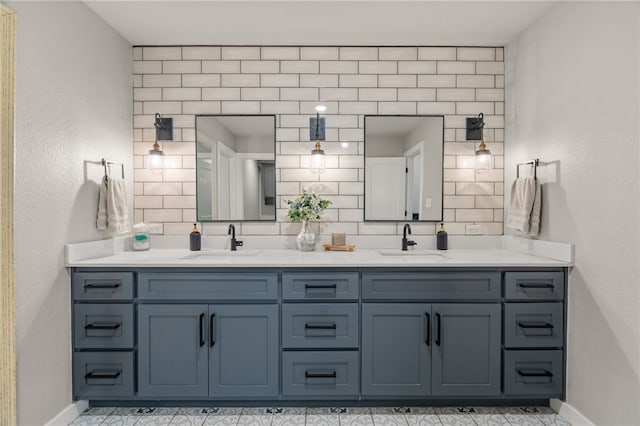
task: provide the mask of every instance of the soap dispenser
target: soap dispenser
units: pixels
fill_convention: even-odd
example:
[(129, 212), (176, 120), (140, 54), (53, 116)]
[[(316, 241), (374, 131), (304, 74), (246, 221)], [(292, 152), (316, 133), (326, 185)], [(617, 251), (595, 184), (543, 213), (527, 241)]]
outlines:
[(441, 226), (436, 236), (437, 238), (437, 249), (440, 250), (447, 250), (448, 248), (448, 235), (444, 228), (444, 224), (442, 223), (441, 222)]
[(190, 234), (190, 250), (193, 251), (197, 251), (201, 250), (201, 234), (198, 229), (196, 224), (194, 222), (194, 227), (191, 233)]

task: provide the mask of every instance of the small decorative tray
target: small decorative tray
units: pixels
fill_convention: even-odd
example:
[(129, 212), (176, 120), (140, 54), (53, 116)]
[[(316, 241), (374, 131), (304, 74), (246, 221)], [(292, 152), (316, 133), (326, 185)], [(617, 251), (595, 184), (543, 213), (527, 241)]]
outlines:
[(351, 252), (355, 250), (355, 245), (349, 244), (341, 245), (327, 244), (323, 244), (324, 250), (327, 251), (331, 250), (340, 251), (347, 251)]

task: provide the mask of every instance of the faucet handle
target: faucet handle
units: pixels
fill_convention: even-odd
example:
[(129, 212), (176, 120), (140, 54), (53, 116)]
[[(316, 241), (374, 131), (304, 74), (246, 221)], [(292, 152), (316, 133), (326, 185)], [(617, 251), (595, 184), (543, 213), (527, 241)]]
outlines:
[(417, 245), (417, 242), (413, 241), (414, 240), (409, 240), (408, 242), (407, 240), (407, 245), (409, 246), (413, 246)]
[(236, 240), (235, 243), (236, 246), (243, 246), (243, 241), (239, 240)]

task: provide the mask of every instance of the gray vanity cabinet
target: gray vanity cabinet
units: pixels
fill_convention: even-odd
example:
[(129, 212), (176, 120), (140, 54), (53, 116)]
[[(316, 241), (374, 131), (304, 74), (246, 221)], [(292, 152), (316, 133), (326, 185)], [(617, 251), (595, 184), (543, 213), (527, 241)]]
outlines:
[(431, 371), (431, 349), (432, 341), (430, 324), (431, 304), (401, 304), (385, 303), (383, 304), (362, 304), (362, 389), (363, 396), (403, 396), (408, 397), (430, 395)]
[(461, 303), (423, 304), (375, 304), (369, 303), (362, 306), (362, 394), (369, 396), (387, 396), (402, 397), (431, 395), (438, 396), (491, 396), (500, 394), (501, 360), (500, 346), (501, 322), (501, 304), (465, 304)]
[(139, 396), (144, 397), (276, 397), (278, 393), (278, 305), (237, 305), (141, 304), (138, 309), (138, 327), (139, 345), (138, 364)]
[(208, 309), (207, 305), (191, 305), (185, 304), (171, 305), (165, 304), (153, 305), (141, 304), (138, 308), (138, 394), (143, 397), (204, 397), (208, 395), (209, 387), (207, 379), (208, 359), (208, 349), (205, 326)]
[(501, 363), (501, 304), (442, 303), (432, 305), (433, 323), (432, 368), (432, 395), (437, 396), (496, 396), (500, 394)]

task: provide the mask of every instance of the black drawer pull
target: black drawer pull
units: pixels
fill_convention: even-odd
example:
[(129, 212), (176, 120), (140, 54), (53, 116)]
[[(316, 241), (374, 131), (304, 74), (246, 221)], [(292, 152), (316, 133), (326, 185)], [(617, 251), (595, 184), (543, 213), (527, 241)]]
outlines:
[(425, 328), (425, 342), (428, 347), (430, 345), (431, 335), (431, 324), (430, 315), (429, 313), (425, 313), (425, 321), (426, 319)]
[(122, 372), (116, 371), (118, 372), (110, 373), (97, 373), (91, 372), (85, 375), (85, 379), (114, 379), (120, 376)]
[(333, 324), (305, 324), (305, 329), (319, 329), (332, 330), (336, 330), (337, 327), (335, 323)]
[(521, 369), (517, 370), (517, 372), (520, 376), (525, 377), (553, 377), (553, 375), (550, 371), (546, 370), (520, 370)]
[(331, 289), (336, 290), (337, 288), (337, 284), (324, 285), (316, 284), (305, 284), (305, 289)]
[(210, 343), (210, 347), (214, 347), (216, 338), (215, 335), (215, 313), (210, 315), (209, 334)]
[(91, 284), (85, 284), (84, 287), (86, 289), (114, 289), (119, 288), (121, 284), (120, 283), (100, 284), (93, 284), (89, 283)]
[(435, 344), (439, 346), (441, 345), (441, 315), (438, 313), (435, 314), (436, 318), (436, 329)]
[(549, 323), (543, 322), (518, 322), (518, 326), (522, 328), (526, 328), (545, 329), (553, 329), (554, 325)]
[(117, 323), (90, 323), (92, 324), (88, 324), (83, 328), (87, 329), (102, 330), (114, 330), (120, 328), (121, 324)]
[(334, 371), (330, 373), (309, 373), (307, 370), (305, 373), (305, 378), (336, 378), (337, 376), (335, 371)]
[(552, 284), (529, 283), (528, 283), (519, 283), (518, 286), (522, 288), (543, 289), (552, 289), (556, 287)]
[(199, 345), (200, 347), (204, 346), (205, 342), (204, 333), (204, 327), (203, 323), (205, 316), (203, 312), (199, 317)]

